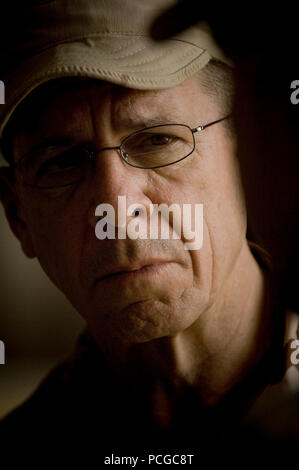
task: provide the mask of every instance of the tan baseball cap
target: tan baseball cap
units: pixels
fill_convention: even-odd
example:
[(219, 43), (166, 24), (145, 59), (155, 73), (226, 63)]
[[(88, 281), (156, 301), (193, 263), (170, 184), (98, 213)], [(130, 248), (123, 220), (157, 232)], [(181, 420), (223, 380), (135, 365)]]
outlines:
[(35, 2), (35, 6), (24, 11), (22, 19), (22, 30), (18, 32), (18, 40), (13, 42), (11, 46), (5, 48), (0, 45), (1, 79), (5, 86), (5, 104), (0, 104), (0, 138), (4, 128), (15, 109), (29, 93), (44, 82), (62, 77), (87, 77), (104, 80), (130, 88), (148, 90), (169, 88), (177, 85), (204, 67), (212, 57), (230, 64), (229, 60), (217, 46), (206, 24), (199, 24), (170, 39), (158, 43), (151, 39), (149, 31), (153, 21), (160, 14), (175, 4), (175, 0), (52, 0)]

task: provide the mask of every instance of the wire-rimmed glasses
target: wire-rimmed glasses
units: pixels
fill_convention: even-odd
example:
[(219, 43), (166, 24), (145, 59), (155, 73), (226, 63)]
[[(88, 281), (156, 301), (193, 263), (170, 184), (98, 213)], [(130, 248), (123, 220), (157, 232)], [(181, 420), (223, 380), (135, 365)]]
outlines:
[(88, 175), (93, 168), (93, 165), (98, 153), (107, 150), (117, 150), (122, 158), (128, 165), (141, 169), (154, 169), (172, 165), (186, 158), (193, 153), (196, 144), (194, 134), (203, 130), (230, 117), (228, 115), (213, 122), (193, 128), (185, 124), (161, 124), (141, 129), (125, 137), (119, 146), (101, 148), (94, 150), (81, 145), (61, 147), (50, 146), (43, 149), (38, 149), (22, 157), (18, 162), (11, 165), (13, 168), (17, 169), (24, 184), (35, 188), (48, 189), (66, 186), (77, 183)]

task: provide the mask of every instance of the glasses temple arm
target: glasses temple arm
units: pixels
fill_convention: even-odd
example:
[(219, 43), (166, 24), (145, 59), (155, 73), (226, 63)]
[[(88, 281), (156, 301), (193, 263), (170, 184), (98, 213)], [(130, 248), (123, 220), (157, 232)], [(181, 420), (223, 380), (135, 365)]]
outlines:
[(213, 125), (231, 117), (232, 114), (228, 114), (228, 115), (224, 117), (212, 122), (205, 125), (199, 126), (196, 128), (192, 129), (193, 134), (194, 133), (199, 131), (203, 131), (205, 129)]

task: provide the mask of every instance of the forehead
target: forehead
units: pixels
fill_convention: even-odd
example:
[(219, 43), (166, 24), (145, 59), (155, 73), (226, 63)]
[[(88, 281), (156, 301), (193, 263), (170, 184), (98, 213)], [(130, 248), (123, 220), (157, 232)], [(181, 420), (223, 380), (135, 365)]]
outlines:
[(33, 128), (35, 128), (37, 123), (40, 127), (51, 124), (54, 125), (58, 120), (64, 121), (64, 125), (72, 125), (72, 117), (86, 116), (87, 113), (104, 113), (109, 115), (113, 125), (117, 126), (118, 121), (121, 121), (123, 116), (131, 117), (132, 121), (140, 115), (145, 115), (150, 114), (153, 108), (152, 104), (162, 110), (166, 107), (169, 111), (173, 106), (174, 101), (182, 94), (180, 88), (173, 90), (145, 91), (129, 89), (116, 85), (105, 82), (96, 81), (75, 82), (63, 82), (47, 86), (31, 99), (31, 104), (29, 104), (31, 112)]
[(15, 139), (14, 149), (30, 150), (32, 145), (37, 145), (45, 139), (53, 137), (64, 137), (67, 133), (71, 139), (76, 135), (80, 140), (80, 133), (84, 138), (84, 133), (91, 132), (91, 126), (108, 126), (116, 132), (125, 132), (156, 124), (169, 122), (186, 123), (193, 126), (197, 125), (192, 114), (196, 102), (204, 115), (209, 101), (207, 96), (201, 89), (198, 77), (193, 76), (174, 88), (162, 90), (135, 90), (98, 80), (72, 78), (54, 80), (42, 85), (30, 94), (18, 110), (14, 119), (15, 125), (12, 126)]
[(70, 109), (78, 109), (85, 105), (96, 104), (99, 108), (109, 101), (119, 111), (123, 106), (127, 106), (131, 112), (139, 107), (143, 112), (148, 108), (150, 103), (154, 102), (156, 106), (164, 106), (170, 108), (177, 104), (182, 100), (190, 98), (195, 94), (199, 96), (201, 92), (198, 77), (191, 77), (179, 85), (169, 89), (159, 90), (134, 90), (110, 83), (98, 80), (79, 78), (63, 78), (50, 81), (40, 86), (29, 95), (20, 106), (16, 114), (20, 122), (22, 118), (28, 117), (28, 110), (30, 115), (31, 120), (25, 119), (22, 123), (23, 126), (30, 126), (30, 121), (36, 119), (37, 123), (42, 115), (48, 115), (55, 110), (57, 112), (62, 111), (66, 107)]

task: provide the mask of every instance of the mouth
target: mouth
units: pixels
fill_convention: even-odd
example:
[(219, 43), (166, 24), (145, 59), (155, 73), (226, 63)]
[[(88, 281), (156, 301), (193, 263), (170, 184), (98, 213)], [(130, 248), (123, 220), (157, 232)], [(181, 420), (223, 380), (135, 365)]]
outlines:
[(172, 262), (168, 261), (158, 261), (154, 262), (148, 263), (136, 268), (133, 267), (111, 272), (104, 276), (99, 280), (103, 281), (108, 280), (121, 281), (138, 278), (139, 277), (154, 276), (159, 274)]

